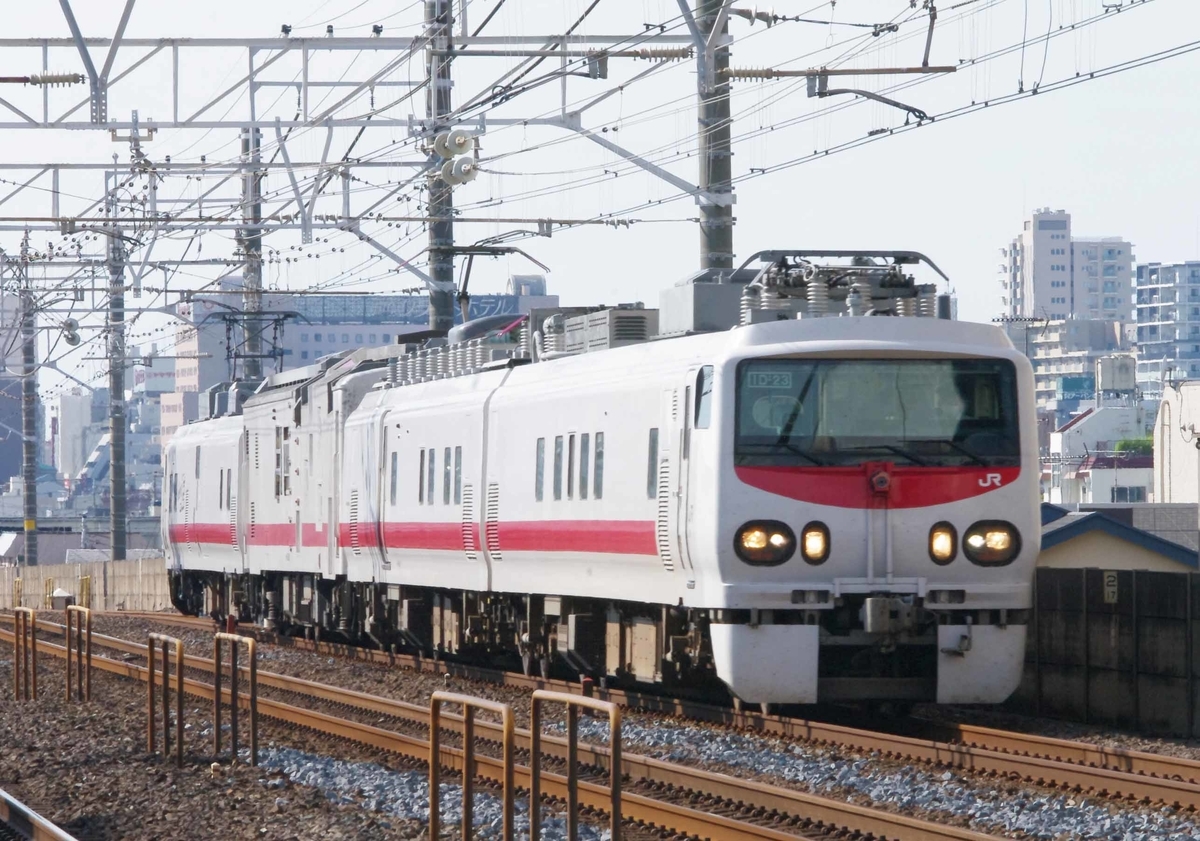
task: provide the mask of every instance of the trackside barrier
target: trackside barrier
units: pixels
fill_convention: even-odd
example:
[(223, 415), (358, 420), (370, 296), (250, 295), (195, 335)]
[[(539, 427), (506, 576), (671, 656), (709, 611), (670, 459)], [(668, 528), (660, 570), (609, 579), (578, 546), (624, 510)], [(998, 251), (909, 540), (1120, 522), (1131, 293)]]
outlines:
[(170, 717), (169, 696), (170, 686), (169, 647), (173, 645), (175, 654), (176, 702), (176, 765), (182, 768), (183, 760), (184, 655), (183, 644), (180, 639), (151, 632), (148, 636), (147, 651), (148, 683), (147, 706), (148, 713), (147, 736), (148, 753), (155, 754), (155, 655), (156, 643), (161, 643), (162, 696), (161, 700), (162, 720), (163, 758), (167, 758), (170, 753)]
[(8, 837), (3, 830), (4, 826), (13, 831), (12, 837), (30, 839), (37, 841), (76, 841), (76, 839), (18, 801), (0, 788), (0, 835)]
[(43, 609), (49, 610), (53, 608), (54, 578), (46, 578), (44, 581), (44, 598)]
[(79, 580), (79, 598), (78, 600), (79, 606), (91, 608), (91, 575), (86, 576), (81, 576)]
[(506, 841), (514, 841), (514, 801), (515, 797), (514, 772), (515, 723), (511, 706), (467, 695), (437, 691), (432, 693), (430, 703), (429, 818), (429, 839), (438, 839), (440, 829), (440, 784), (441, 768), (440, 745), (440, 720), (441, 706), (447, 703), (461, 705), (463, 717), (462, 745), (463, 749), (462, 795), (462, 840), (469, 841), (472, 837), (474, 780), (474, 726), (476, 710), (482, 709), (501, 714), (503, 731), (503, 758), (504, 774), (503, 787), (502, 838)]
[[(80, 702), (90, 702), (92, 661), (92, 624), (91, 611), (87, 608), (69, 604), (66, 609), (65, 623), (66, 671), (66, 699), (69, 704), (73, 700), (72, 685), (72, 668), (74, 664), (77, 679), (77, 696)], [(71, 631), (75, 631), (74, 646)]]
[(23, 590), (22, 579), (18, 577), (13, 580), (13, 601), (12, 601), (14, 608), (21, 607), (23, 603), (22, 599), (23, 595)]
[(610, 783), (610, 841), (620, 841), (621, 811), (621, 708), (616, 704), (587, 697), (536, 689), (532, 694), (530, 721), (530, 841), (539, 841), (541, 825), (540, 780), (542, 703), (564, 703), (567, 707), (568, 750), (567, 762), (568, 820), (567, 841), (578, 841), (578, 731), (579, 709), (585, 708), (607, 713), (610, 725), (610, 760), (611, 764)]
[(257, 766), (258, 735), (257, 670), (256, 643), (254, 639), (235, 634), (218, 632), (214, 636), (214, 704), (213, 713), (214, 755), (219, 759), (221, 752), (221, 713), (222, 679), (221, 670), (223, 649), (222, 641), (228, 641), (230, 650), (231, 737), (232, 757), (236, 760), (239, 746), (238, 733), (239, 681), (238, 655), (239, 645), (244, 645), (248, 648), (249, 668), (250, 746), (251, 766)]
[(14, 612), (14, 697), (16, 701), (37, 699), (37, 660), (36, 613), (32, 608), (16, 607)]

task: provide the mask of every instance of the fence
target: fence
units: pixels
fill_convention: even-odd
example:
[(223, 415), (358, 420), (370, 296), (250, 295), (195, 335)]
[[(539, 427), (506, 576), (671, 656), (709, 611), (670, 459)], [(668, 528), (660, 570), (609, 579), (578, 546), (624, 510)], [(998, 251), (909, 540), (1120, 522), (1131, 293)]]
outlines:
[(230, 719), (232, 759), (236, 761), (239, 747), (238, 730), (239, 706), (239, 677), (238, 657), (239, 645), (247, 648), (249, 686), (250, 756), (252, 766), (258, 766), (257, 652), (255, 639), (228, 633), (215, 633), (214, 638), (214, 691), (213, 714), (214, 754), (219, 760), (221, 751), (222, 661), (223, 641), (229, 642)]
[(40, 601), (57, 586), (75, 595), (77, 605), (103, 611), (123, 610), (136, 611), (171, 610), (170, 589), (165, 562), (162, 558), (16, 567), (0, 567), (0, 611), (20, 606), (41, 607), (33, 601)]
[(1200, 735), (1200, 718), (1197, 714), (1200, 648), (1196, 643), (1200, 628), (1200, 575), (1192, 573), (1039, 568), (1035, 584), (1035, 610), (1029, 625), (1024, 680), (1008, 704), (1017, 711), (1163, 734), (1187, 736)]
[(430, 708), (429, 815), (429, 838), (436, 839), (440, 836), (441, 724), (441, 708), (444, 703), (461, 705), (463, 716), (462, 742), (463, 746), (461, 833), (462, 841), (469, 841), (473, 836), (473, 816), (475, 732), (475, 713), (478, 708), (501, 714), (503, 731), (502, 841), (514, 841), (515, 790), (514, 777), (514, 747), (515, 725), (511, 706), (480, 698), (435, 690), (431, 695)]
[(13, 664), (14, 686), (14, 700), (37, 700), (37, 663), (36, 612), (29, 608), (17, 608), (14, 612), (14, 653)]
[(75, 667), (77, 682), (77, 697), (80, 702), (89, 702), (91, 698), (92, 638), (92, 621), (90, 609), (70, 604), (66, 609), (64, 633), (66, 653), (66, 699), (69, 704), (73, 700), (72, 668)]
[(155, 754), (155, 656), (157, 644), (161, 644), (161, 670), (162, 744), (164, 761), (170, 754), (171, 740), (170, 703), (170, 676), (169, 659), (170, 647), (174, 648), (176, 688), (176, 765), (181, 768), (183, 764), (184, 708), (184, 651), (182, 641), (177, 638), (150, 632), (147, 644), (147, 664), (148, 670), (147, 693), (147, 749), (149, 754)]

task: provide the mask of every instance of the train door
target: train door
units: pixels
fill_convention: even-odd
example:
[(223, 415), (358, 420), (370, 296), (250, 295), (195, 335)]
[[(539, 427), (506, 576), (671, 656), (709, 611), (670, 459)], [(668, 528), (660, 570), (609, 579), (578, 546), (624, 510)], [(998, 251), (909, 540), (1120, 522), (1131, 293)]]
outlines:
[(690, 470), (687, 450), (690, 445), (690, 431), (687, 419), (691, 394), (690, 385), (664, 390), (660, 427), (651, 430), (649, 444), (650, 456), (647, 481), (648, 494), (657, 498), (656, 536), (660, 559), (668, 573), (680, 568), (691, 569), (686, 536), (688, 474)]
[(693, 385), (695, 372), (689, 372), (688, 384), (679, 391), (682, 397), (677, 424), (678, 443), (677, 454), (678, 469), (676, 473), (678, 478), (676, 491), (675, 536), (678, 554), (684, 569), (691, 570), (690, 550), (688, 538), (691, 504), (690, 495), (693, 459), (692, 454), (692, 429), (693, 403), (695, 396)]

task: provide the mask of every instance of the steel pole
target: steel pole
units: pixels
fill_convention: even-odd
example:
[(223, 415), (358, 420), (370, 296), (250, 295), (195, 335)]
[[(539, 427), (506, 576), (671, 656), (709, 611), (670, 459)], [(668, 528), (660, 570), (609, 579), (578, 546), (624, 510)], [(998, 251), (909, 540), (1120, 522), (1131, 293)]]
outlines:
[(25, 564), (31, 566), (38, 564), (37, 496), (37, 469), (38, 453), (37, 414), (38, 404), (37, 381), (35, 305), (22, 258), (22, 285), (20, 294), (22, 343), (22, 463)]
[[(454, 244), (452, 187), (439, 177), (439, 167), (432, 167), (427, 180), (429, 199), (429, 273), (437, 288), (430, 289), (429, 326), (435, 330), (449, 330), (454, 324)], [(427, 114), (432, 135), (449, 129), (443, 118), (452, 111), (452, 85), (451, 76), (453, 19), (450, 0), (425, 0), (426, 33), (429, 39), (427, 55)], [(436, 162), (439, 156), (430, 150), (430, 162)]]
[(117, 561), (126, 559), (126, 472), (125, 447), (126, 438), (125, 389), (124, 281), (125, 263), (125, 250), (120, 229), (114, 225), (109, 240), (109, 310), (108, 314), (109, 346), (110, 457), (110, 513), (111, 559)]
[[(717, 46), (713, 52), (711, 84), (699, 73), (698, 125), (700, 208), (700, 268), (733, 269), (733, 192), (732, 175), (730, 82), (725, 73), (731, 63), (728, 46)], [(698, 0), (695, 9), (696, 24), (705, 38), (710, 38), (720, 10), (730, 0)], [(727, 19), (719, 30), (722, 37), (728, 33)]]
[[(261, 177), (256, 166), (251, 166), (243, 176), (243, 216), (246, 226), (242, 229), (240, 239), (243, 252), (243, 305), (246, 315), (243, 325), (245, 363), (243, 369), (246, 380), (262, 379), (262, 324), (258, 314), (262, 311), (261, 202)], [(242, 160), (253, 165), (260, 163), (261, 131), (256, 128), (247, 128), (242, 131)]]

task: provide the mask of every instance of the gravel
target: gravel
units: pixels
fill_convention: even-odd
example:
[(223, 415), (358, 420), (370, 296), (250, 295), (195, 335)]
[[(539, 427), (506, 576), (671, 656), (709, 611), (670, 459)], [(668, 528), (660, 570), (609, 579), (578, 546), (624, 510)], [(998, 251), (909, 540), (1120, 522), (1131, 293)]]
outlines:
[[(293, 783), (318, 789), (334, 802), (358, 805), (365, 809), (406, 819), (428, 822), (428, 774), (417, 771), (396, 771), (374, 763), (344, 761), (289, 748), (260, 750), (259, 767), (281, 771)], [(476, 791), (473, 798), (474, 809), (473, 820), (477, 838), (500, 838), (502, 829), (502, 802), (490, 793)], [(461, 823), (462, 790), (460, 785), (442, 783), (439, 800), (441, 820), (444, 827), (458, 827)], [(542, 837), (549, 839), (566, 838), (565, 816), (542, 809)], [(519, 836), (527, 836), (529, 828), (528, 798), (517, 798), (515, 805), (514, 828)], [(584, 841), (608, 841), (609, 832), (581, 823), (579, 837)]]
[[(904, 813), (915, 813), (936, 821), (952, 816), (983, 832), (1001, 831), (1036, 838), (1072, 837), (1140, 841), (1200, 838), (1200, 826), (1164, 807), (1128, 811), (1102, 799), (1090, 800), (1076, 796), (1044, 794), (1034, 790), (1006, 791), (959, 777), (952, 772), (934, 772), (918, 768), (891, 769), (872, 758), (840, 758), (808, 746), (672, 722), (658, 722), (649, 727), (640, 722), (628, 721), (622, 723), (622, 742), (665, 761), (723, 767), (730, 774), (786, 782), (824, 796), (837, 797), (848, 792), (860, 796), (873, 805), (886, 805)], [(607, 721), (581, 719), (580, 734), (599, 741), (608, 739)]]

